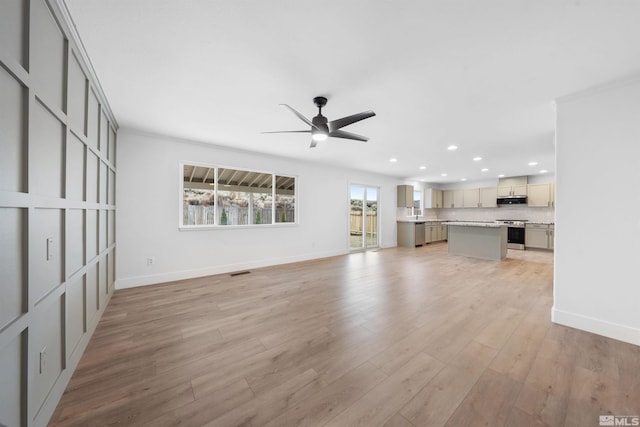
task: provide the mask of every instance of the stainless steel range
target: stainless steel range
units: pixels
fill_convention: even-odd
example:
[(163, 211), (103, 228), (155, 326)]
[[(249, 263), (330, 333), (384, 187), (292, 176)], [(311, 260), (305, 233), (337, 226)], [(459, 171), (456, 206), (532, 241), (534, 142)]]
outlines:
[(507, 248), (510, 249), (525, 250), (525, 224), (527, 220), (508, 220), (496, 220), (495, 223), (503, 224), (508, 226), (508, 233)]

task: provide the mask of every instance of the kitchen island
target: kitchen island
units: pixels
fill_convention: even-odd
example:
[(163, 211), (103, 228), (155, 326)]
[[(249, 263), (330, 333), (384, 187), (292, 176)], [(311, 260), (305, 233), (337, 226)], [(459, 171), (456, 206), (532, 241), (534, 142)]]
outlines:
[(448, 253), (455, 255), (460, 255), (499, 261), (506, 258), (507, 250), (507, 225), (485, 222), (447, 222), (443, 224), (448, 225)]

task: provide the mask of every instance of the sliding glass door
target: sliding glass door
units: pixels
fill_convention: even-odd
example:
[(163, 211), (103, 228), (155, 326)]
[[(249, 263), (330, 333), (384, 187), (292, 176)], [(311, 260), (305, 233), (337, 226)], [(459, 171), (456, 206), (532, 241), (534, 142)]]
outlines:
[(378, 199), (379, 189), (375, 187), (369, 187), (362, 185), (350, 185), (350, 213), (349, 244), (351, 250), (364, 250), (378, 246)]

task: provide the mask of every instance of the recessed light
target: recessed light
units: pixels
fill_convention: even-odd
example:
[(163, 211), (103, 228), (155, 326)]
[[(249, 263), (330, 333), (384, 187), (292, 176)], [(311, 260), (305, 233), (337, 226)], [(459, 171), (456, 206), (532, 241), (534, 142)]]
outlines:
[(540, 170), (539, 172), (540, 174), (544, 174), (548, 172), (549, 171), (542, 169), (544, 170)]
[(422, 170), (426, 169), (426, 167), (427, 166), (423, 165), (418, 168)]
[(447, 147), (448, 150), (453, 151), (458, 149), (458, 146), (454, 145), (451, 145)]
[(465, 181), (468, 179), (466, 178), (461, 178), (461, 181)]
[(422, 178), (421, 181), (424, 182), (427, 180), (424, 178)]
[(446, 177), (447, 175), (447, 173), (442, 173), (441, 175), (442, 177)]
[(534, 166), (538, 164), (538, 162), (534, 161), (530, 162), (527, 164), (530, 166)]
[(475, 157), (471, 160), (475, 161), (479, 161), (482, 160), (482, 157), (478, 156), (476, 157)]
[(498, 177), (501, 178), (505, 176), (504, 174), (499, 174)]
[(390, 157), (389, 162), (394, 163), (398, 161), (397, 158), (391, 158)]
[(482, 172), (486, 172), (490, 169), (486, 168), (481, 169)]

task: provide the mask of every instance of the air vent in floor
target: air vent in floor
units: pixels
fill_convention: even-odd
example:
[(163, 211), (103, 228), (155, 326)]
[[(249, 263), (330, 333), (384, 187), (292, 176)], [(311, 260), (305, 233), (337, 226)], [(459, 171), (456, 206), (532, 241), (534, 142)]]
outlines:
[(242, 271), (238, 272), (230, 273), (230, 276), (233, 277), (243, 275), (249, 274), (252, 272), (248, 271)]

